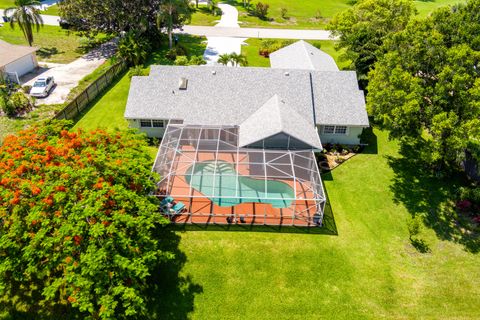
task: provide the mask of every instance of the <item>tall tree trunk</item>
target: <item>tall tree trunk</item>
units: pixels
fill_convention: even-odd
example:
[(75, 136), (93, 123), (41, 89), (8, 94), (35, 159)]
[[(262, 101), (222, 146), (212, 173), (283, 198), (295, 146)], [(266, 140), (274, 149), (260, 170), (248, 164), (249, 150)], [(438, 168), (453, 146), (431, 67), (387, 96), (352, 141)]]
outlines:
[(173, 29), (173, 19), (172, 17), (173, 13), (171, 9), (169, 13), (168, 28), (168, 32), (169, 44), (169, 48), (172, 49), (173, 45), (172, 37)]
[(199, 4), (199, 0), (196, 0), (196, 7), (198, 10)]

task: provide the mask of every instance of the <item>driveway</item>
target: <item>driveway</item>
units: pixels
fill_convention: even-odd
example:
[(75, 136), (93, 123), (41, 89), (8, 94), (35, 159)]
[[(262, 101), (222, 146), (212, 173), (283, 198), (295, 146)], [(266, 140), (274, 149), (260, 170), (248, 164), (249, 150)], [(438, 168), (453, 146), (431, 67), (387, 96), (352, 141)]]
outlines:
[(115, 51), (116, 47), (114, 43), (110, 42), (103, 45), (99, 48), (92, 51), (86, 55), (68, 64), (61, 64), (39, 63), (41, 67), (36, 72), (25, 75), (21, 79), (24, 85), (33, 85), (33, 84), (37, 78), (42, 77), (53, 76), (55, 80), (56, 85), (50, 94), (47, 98), (38, 98), (37, 103), (40, 104), (60, 104), (65, 102), (71, 90), (72, 89), (77, 86), (80, 80), (91, 73), (108, 59)]
[[(234, 52), (240, 55), (241, 51), (241, 46), (247, 38), (235, 37), (231, 37), (227, 35), (221, 36), (207, 36), (207, 45), (204, 54), (204, 58), (208, 65), (214, 65), (218, 63), (219, 56), (223, 54), (229, 54)], [(218, 5), (222, 12), (221, 20), (215, 26), (209, 28), (218, 29), (240, 29), (238, 22), (238, 10), (233, 6), (226, 4), (220, 4)]]

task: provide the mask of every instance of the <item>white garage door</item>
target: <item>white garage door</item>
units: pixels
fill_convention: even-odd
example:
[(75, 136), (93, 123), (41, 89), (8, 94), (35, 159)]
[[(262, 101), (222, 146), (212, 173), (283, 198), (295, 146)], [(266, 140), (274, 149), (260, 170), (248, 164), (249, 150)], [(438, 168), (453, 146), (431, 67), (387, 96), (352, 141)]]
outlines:
[(17, 73), (19, 77), (27, 73), (32, 71), (35, 67), (35, 63), (33, 59), (32, 55), (28, 55), (26, 56), (7, 65), (6, 64), (5, 71), (8, 72), (15, 72)]

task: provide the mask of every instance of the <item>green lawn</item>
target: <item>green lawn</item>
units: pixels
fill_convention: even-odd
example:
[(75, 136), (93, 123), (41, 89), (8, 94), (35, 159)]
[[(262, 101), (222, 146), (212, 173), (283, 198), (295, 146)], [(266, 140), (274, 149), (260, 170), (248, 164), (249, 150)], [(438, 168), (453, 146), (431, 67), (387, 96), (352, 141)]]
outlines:
[(191, 20), (189, 24), (191, 25), (210, 26), (215, 25), (221, 18), (221, 16), (215, 16), (209, 11), (207, 6), (203, 5), (199, 5), (199, 7), (192, 15), (192, 16)]
[[(269, 58), (266, 58), (258, 54), (259, 50), (262, 41), (267, 39), (260, 39), (252, 38), (245, 41), (245, 45), (242, 46), (242, 52), (247, 58), (249, 66), (256, 67), (269, 67), (270, 63)], [(335, 41), (327, 40), (308, 40), (308, 42), (314, 45), (318, 46), (324, 51), (333, 57), (340, 69), (346, 69), (350, 64), (350, 62), (339, 59), (340, 52), (335, 49)], [(286, 39), (277, 39), (275, 40), (282, 41)]]
[[(280, 0), (266, 0), (260, 1), (270, 5), (268, 16), (268, 20), (262, 20), (248, 13), (243, 6), (243, 0), (227, 0), (223, 2), (236, 6), (239, 11), (239, 19), (242, 27), (257, 27), (280, 28), (315, 29), (322, 29), (334, 15), (350, 7), (351, 0), (306, 0), (302, 1)], [(465, 2), (465, 0), (425, 0), (423, 1), (414, 1), (419, 11), (419, 16), (423, 17), (435, 9), (441, 6), (455, 4), (461, 2)], [(193, 14), (192, 24), (197, 25), (211, 25), (215, 19), (212, 15), (201, 12)], [(281, 9), (286, 7), (287, 11), (286, 19), (281, 17)], [(258, 2), (252, 1), (253, 5)]]
[(48, 7), (46, 10), (42, 11), (42, 14), (47, 15), (51, 15), (58, 16), (59, 14), (59, 10), (58, 5), (55, 5)]
[[(34, 46), (40, 47), (40, 49), (37, 53), (37, 56), (40, 61), (59, 63), (68, 63), (78, 58), (84, 54), (80, 47), (80, 37), (58, 27), (44, 25), (39, 32), (34, 34)], [(0, 39), (13, 44), (28, 45), (19, 27), (17, 26), (13, 29), (6, 25), (4, 27), (0, 27)]]
[[(373, 146), (364, 153), (353, 158), (323, 178), (332, 206), (338, 235), (321, 235), (280, 232), (190, 231), (177, 232), (179, 262), (176, 268), (164, 269), (166, 279), (158, 285), (167, 285), (163, 296), (157, 297), (159, 313), (170, 319), (261, 319), (469, 319), (478, 318), (478, 298), (480, 294), (479, 255), (467, 252), (465, 246), (452, 241), (439, 239), (446, 234), (427, 227), (420, 235), (430, 246), (431, 253), (420, 253), (409, 243), (406, 220), (414, 211), (396, 200), (406, 195), (421, 201), (432, 202), (431, 209), (435, 209), (435, 201), (439, 198), (445, 201), (444, 193), (451, 190), (453, 186), (434, 180), (404, 181), (405, 176), (417, 175), (415, 169), (399, 155), (397, 143), (388, 140), (385, 132), (374, 130), (378, 140), (378, 154)], [(397, 169), (400, 162), (408, 165), (403, 170)], [(428, 214), (418, 209), (417, 214)], [(421, 189), (422, 199), (417, 199)], [(445, 229), (451, 230), (444, 221)]]

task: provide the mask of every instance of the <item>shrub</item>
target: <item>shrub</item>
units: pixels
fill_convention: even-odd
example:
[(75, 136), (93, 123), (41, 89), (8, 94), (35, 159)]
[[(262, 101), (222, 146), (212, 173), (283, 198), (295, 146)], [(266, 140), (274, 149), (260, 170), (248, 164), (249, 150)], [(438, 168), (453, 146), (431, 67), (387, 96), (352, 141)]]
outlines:
[(288, 18), (287, 16), (288, 10), (285, 8), (281, 8), (280, 10), (281, 16), (283, 19), (287, 19)]
[(268, 14), (269, 5), (261, 2), (259, 2), (256, 4), (255, 11), (255, 15), (261, 19), (266, 19)]
[(266, 40), (262, 40), (259, 51), (259, 55), (261, 55), (265, 57), (269, 57), (269, 54), (280, 49), (293, 43), (295, 41), (291, 40), (285, 40), (281, 41), (277, 40), (267, 39)]
[(417, 216), (414, 217), (408, 220), (407, 221), (407, 226), (409, 233), (409, 239), (411, 240), (419, 234), (421, 230), (421, 223), (422, 225), (421, 217), (417, 215)]
[(205, 65), (206, 63), (206, 62), (203, 57), (204, 56), (198, 55), (200, 56), (192, 56), (190, 59), (189, 64), (192, 65)]
[(143, 66), (139, 65), (140, 66), (131, 67), (128, 72), (129, 79), (130, 78), (132, 78), (134, 76), (144, 76), (148, 75), (147, 72), (148, 71), (144, 69)]
[(320, 10), (317, 10), (315, 14), (315, 19), (320, 20), (318, 19), (322, 19), (322, 15)]
[(188, 55), (188, 51), (186, 47), (180, 44), (177, 45), (177, 46), (171, 49), (169, 49), (165, 55), (166, 58), (172, 61), (175, 61), (178, 55), (179, 56), (186, 56)]
[(22, 90), (25, 94), (29, 94), (32, 87), (31, 85), (24, 85), (23, 87), (22, 85)]
[(130, 65), (136, 66), (142, 64), (146, 59), (149, 53), (151, 47), (149, 42), (145, 39), (138, 36), (133, 32), (130, 32), (119, 41), (118, 52), (119, 56), (123, 58)]
[(185, 66), (189, 65), (189, 61), (188, 57), (184, 56), (177, 56), (174, 62), (175, 65), (181, 66)]
[(24, 112), (30, 111), (34, 107), (31, 101), (23, 92), (17, 91), (8, 98), (8, 100), (3, 99), (2, 108), (5, 113), (9, 116), (15, 116)]

